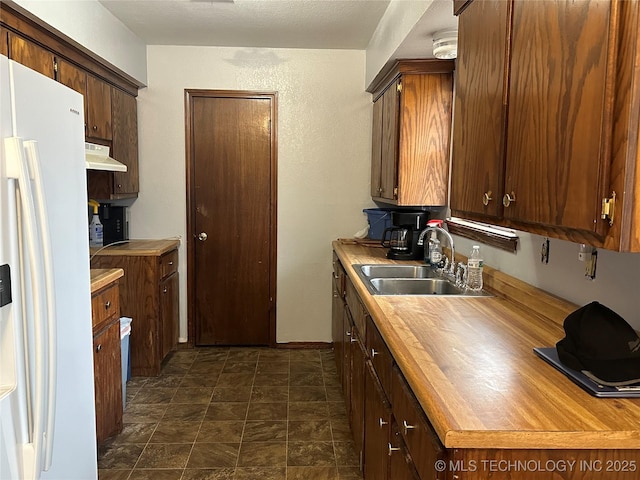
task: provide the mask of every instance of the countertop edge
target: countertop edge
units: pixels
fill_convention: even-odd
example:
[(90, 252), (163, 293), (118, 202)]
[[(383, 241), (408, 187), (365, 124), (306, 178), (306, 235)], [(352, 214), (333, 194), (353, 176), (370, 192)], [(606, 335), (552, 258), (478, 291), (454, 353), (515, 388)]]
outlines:
[(90, 269), (91, 287), (91, 293), (93, 294), (98, 291), (107, 286), (113, 282), (124, 276), (124, 270), (120, 268), (116, 268), (112, 269)]

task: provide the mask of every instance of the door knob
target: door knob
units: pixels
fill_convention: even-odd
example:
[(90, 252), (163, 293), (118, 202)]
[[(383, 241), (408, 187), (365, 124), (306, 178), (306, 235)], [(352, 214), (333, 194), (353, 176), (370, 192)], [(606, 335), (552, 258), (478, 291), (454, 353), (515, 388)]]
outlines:
[(200, 232), (202, 233), (199, 233), (197, 238), (201, 241), (203, 242), (207, 240), (208, 236), (205, 232)]

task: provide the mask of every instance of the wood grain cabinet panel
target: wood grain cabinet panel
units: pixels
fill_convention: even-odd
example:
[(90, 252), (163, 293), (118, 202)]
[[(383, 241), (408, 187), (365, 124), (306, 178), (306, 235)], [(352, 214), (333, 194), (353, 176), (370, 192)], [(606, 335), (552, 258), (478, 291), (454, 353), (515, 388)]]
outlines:
[(122, 315), (132, 318), (130, 341), (130, 354), (131, 372), (133, 376), (156, 376), (160, 373), (162, 361), (170, 351), (176, 348), (179, 322), (178, 272), (166, 269), (165, 272), (173, 272), (163, 278), (162, 263), (174, 259), (174, 265), (177, 270), (177, 253), (170, 251), (163, 255), (129, 255), (95, 255), (91, 265), (96, 268), (122, 268), (126, 274), (120, 280), (120, 305)]
[(366, 480), (387, 480), (390, 474), (389, 469), (390, 456), (388, 450), (391, 439), (391, 429), (392, 419), (391, 408), (377, 378), (376, 373), (371, 364), (367, 364), (365, 372), (365, 395), (366, 399), (365, 412), (365, 427), (364, 460), (363, 470)]
[(451, 125), (453, 80), (453, 62), (440, 60), (402, 60), (397, 62), (389, 73), (381, 79), (377, 79), (368, 90), (373, 94), (372, 177), (371, 193), (374, 200), (401, 206), (420, 205), (445, 205), (447, 201), (449, 166), (449, 149)]
[(0, 54), (4, 55), (8, 57), (9, 56), (8, 43), (8, 30), (1, 26), (0, 27)]
[[(545, 2), (476, 0), (467, 3), (459, 18), (459, 52), (453, 151), (451, 206), (453, 215), (484, 221), (544, 235), (621, 251), (640, 251), (640, 215), (638, 177), (640, 158), (638, 143), (640, 115), (640, 66), (639, 3), (614, 0), (593, 0)], [(613, 215), (603, 212), (603, 200), (615, 198)]]
[(351, 367), (350, 382), (351, 380), (350, 395), (351, 403), (349, 416), (350, 424), (354, 439), (354, 447), (359, 459), (359, 463), (360, 469), (362, 469), (363, 453), (364, 449), (365, 433), (365, 370), (366, 355), (363, 342), (356, 329), (352, 329), (352, 333), (350, 338), (351, 362)]
[(94, 367), (94, 380), (97, 442), (101, 443), (108, 438), (119, 433), (122, 429), (123, 423), (121, 352), (120, 325), (120, 315), (118, 299), (119, 293), (119, 282), (115, 282), (92, 294), (93, 353)]
[(392, 426), (392, 432), (391, 439), (388, 445), (389, 467), (389, 475), (388, 480), (424, 480), (416, 470), (413, 459), (409, 453), (401, 435), (397, 424), (394, 419)]
[(12, 32), (8, 32), (8, 48), (9, 58), (38, 72), (50, 78), (55, 78), (55, 57), (54, 53)]
[(371, 317), (368, 315), (367, 320), (366, 341), (367, 353), (370, 359), (375, 372), (384, 392), (387, 397), (391, 397), (391, 379), (393, 362), (393, 358), (390, 352)]
[(90, 138), (102, 140), (112, 140), (112, 130), (111, 125), (112, 121), (111, 114), (111, 91), (112, 87), (107, 83), (88, 73), (87, 78), (87, 92), (86, 96), (87, 110), (87, 126), (88, 130), (87, 135)]
[(111, 193), (111, 199), (123, 198), (137, 195), (139, 188), (137, 109), (137, 98), (114, 87), (111, 91), (112, 135), (112, 157), (127, 166), (127, 172), (113, 172), (113, 189)]
[(343, 380), (344, 370), (344, 315), (345, 305), (340, 293), (340, 289), (333, 276), (332, 287), (332, 338), (337, 371), (341, 384)]

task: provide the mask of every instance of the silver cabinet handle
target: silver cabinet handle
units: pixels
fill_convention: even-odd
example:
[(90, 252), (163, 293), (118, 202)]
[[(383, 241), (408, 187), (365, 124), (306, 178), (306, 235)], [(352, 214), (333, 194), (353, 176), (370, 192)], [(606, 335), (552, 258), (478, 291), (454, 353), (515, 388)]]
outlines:
[(102, 346), (103, 345), (99, 344), (96, 347), (96, 352), (100, 352), (102, 348)]
[(380, 417), (379, 420), (379, 424), (380, 428), (383, 428), (385, 424), (386, 425), (389, 423), (385, 421), (384, 421), (382, 417)]
[(355, 343), (359, 340), (355, 337), (351, 336), (350, 341), (351, 343)]
[(415, 429), (416, 427), (407, 423), (406, 420), (403, 420), (403, 422), (404, 434), (407, 435), (409, 430)]
[(170, 266), (174, 265), (173, 264), (173, 261), (169, 261), (168, 264)]
[(483, 205), (488, 206), (489, 202), (492, 200), (492, 191), (488, 191), (483, 194), (483, 199), (482, 201)]
[(379, 352), (372, 348), (371, 350), (371, 354), (372, 358), (376, 356), (377, 355), (379, 355)]
[(168, 292), (166, 285), (163, 289), (163, 293), (167, 293), (167, 290)]
[(398, 451), (400, 451), (400, 448), (398, 447), (393, 447), (391, 443), (389, 441), (388, 446), (388, 455), (391, 456), (393, 452)]
[(198, 234), (198, 240), (202, 241), (202, 242), (206, 241), (208, 237), (207, 233), (203, 232), (202, 232)]
[(109, 301), (108, 300), (105, 304), (105, 309), (107, 309), (108, 310), (111, 306), (111, 302)]

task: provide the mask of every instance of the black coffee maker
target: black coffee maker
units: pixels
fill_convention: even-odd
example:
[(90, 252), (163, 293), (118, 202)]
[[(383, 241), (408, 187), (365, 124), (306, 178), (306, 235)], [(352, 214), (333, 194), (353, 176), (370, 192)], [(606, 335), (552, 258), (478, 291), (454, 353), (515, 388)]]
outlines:
[(390, 213), (393, 226), (384, 230), (381, 242), (382, 246), (389, 248), (386, 258), (398, 260), (418, 260), (423, 259), (424, 253), (424, 247), (418, 244), (419, 233), (425, 228), (429, 217), (428, 212), (420, 211), (394, 211)]

